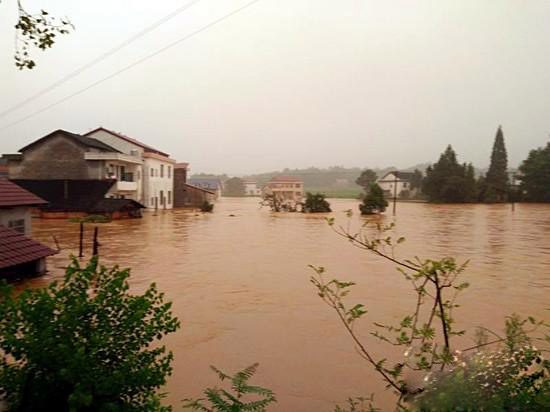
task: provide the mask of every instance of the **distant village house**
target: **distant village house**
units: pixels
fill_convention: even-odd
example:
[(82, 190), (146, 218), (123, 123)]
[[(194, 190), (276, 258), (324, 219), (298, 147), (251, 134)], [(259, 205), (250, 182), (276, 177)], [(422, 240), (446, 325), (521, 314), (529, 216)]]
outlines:
[(244, 182), (245, 190), (245, 195), (248, 196), (261, 196), (262, 192), (257, 183), (258, 182), (252, 181), (246, 181)]
[(391, 198), (395, 197), (400, 198), (406, 198), (416, 195), (417, 189), (411, 190), (411, 182), (415, 173), (409, 172), (392, 171), (387, 173), (377, 181), (378, 185), (382, 188), (386, 197)]
[(298, 203), (302, 202), (304, 194), (304, 187), (303, 183), (299, 178), (291, 176), (275, 176), (269, 181), (264, 190), (264, 193), (269, 194), (273, 194), (283, 201)]
[(216, 195), (214, 192), (192, 185), (187, 182), (187, 176), (189, 169), (188, 163), (179, 163), (175, 165), (174, 172), (174, 208), (182, 208), (186, 207), (191, 208), (198, 208), (202, 206), (204, 202), (213, 203), (216, 199)]
[(192, 186), (214, 193), (215, 199), (218, 199), (221, 195), (223, 189), (222, 184), (220, 180), (215, 178), (190, 178), (187, 183)]

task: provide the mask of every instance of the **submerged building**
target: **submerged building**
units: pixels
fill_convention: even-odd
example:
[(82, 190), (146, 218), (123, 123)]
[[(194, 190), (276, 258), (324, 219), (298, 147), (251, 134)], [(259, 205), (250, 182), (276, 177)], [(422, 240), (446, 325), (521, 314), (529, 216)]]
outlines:
[(274, 195), (284, 202), (291, 202), (298, 203), (302, 202), (304, 195), (304, 187), (303, 183), (299, 178), (292, 176), (275, 176), (269, 181), (264, 189), (264, 193)]
[(30, 238), (32, 232), (31, 217), (31, 208), (42, 206), (47, 203), (44, 200), (25, 190), (4, 177), (0, 177), (0, 277), (9, 278), (40, 275), (46, 271), (46, 257), (56, 254), (54, 250)]

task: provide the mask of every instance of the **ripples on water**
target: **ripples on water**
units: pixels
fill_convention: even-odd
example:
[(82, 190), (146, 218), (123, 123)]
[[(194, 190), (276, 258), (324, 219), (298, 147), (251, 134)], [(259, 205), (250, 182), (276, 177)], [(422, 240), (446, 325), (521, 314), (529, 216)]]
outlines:
[[(141, 290), (154, 280), (174, 303), (174, 311), (182, 321), (182, 329), (165, 341), (175, 353), (174, 374), (166, 389), (172, 405), (189, 396), (200, 396), (201, 389), (218, 383), (208, 367), (211, 363), (230, 372), (260, 361), (257, 383), (272, 388), (280, 399), (272, 411), (333, 411), (333, 402), (376, 392), (382, 405), (388, 405), (391, 398), (368, 366), (362, 363), (332, 312), (321, 302), (310, 284), (308, 264), (325, 266), (331, 275), (358, 282), (349, 300), (364, 303), (370, 311), (360, 328), (367, 342), (383, 355), (392, 355), (367, 335), (371, 321), (394, 322), (407, 314), (411, 305), (410, 286), (403, 282), (392, 265), (352, 246), (332, 232), (322, 216), (295, 214), (275, 214), (259, 208), (257, 199), (221, 199), (212, 215), (180, 210), (145, 214), (144, 219), (120, 221), (100, 225), (101, 262), (132, 268), (132, 288)], [(408, 239), (397, 251), (398, 256), (408, 258), (413, 256), (438, 258), (450, 255), (470, 262), (465, 278), (473, 284), (462, 296), (463, 307), (456, 312), (460, 328), (484, 324), (498, 328), (506, 314), (516, 312), (548, 319), (550, 276), (550, 205), (517, 205), (513, 213), (509, 205), (436, 205), (406, 203), (398, 205), (397, 216), (393, 219), (390, 208), (387, 215), (377, 218), (386, 223), (397, 222), (397, 235)], [(49, 260), (50, 275), (25, 283), (36, 287), (61, 277), (70, 253), (77, 254), (78, 224), (62, 221), (34, 221), (34, 237), (52, 246), (55, 235), (63, 249), (62, 253)], [(346, 224), (344, 209), (358, 210), (356, 201), (334, 200), (332, 204), (337, 221)], [(87, 226), (86, 252), (91, 253), (91, 225)], [(358, 228), (364, 219), (356, 215), (351, 220), (352, 228)]]

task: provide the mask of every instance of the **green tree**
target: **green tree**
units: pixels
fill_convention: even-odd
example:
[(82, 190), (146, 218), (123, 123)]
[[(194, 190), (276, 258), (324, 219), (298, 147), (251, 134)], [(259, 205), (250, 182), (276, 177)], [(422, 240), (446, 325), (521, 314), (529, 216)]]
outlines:
[(241, 197), (245, 196), (245, 187), (244, 180), (237, 177), (234, 177), (227, 180), (224, 184), (224, 196)]
[(410, 181), (410, 190), (421, 189), (422, 186), (423, 176), (423, 175), (421, 171), (417, 169), (415, 169), (413, 173), (412, 177)]
[(509, 190), (509, 180), (507, 170), (507, 154), (504, 141), (504, 138), (501, 126), (499, 125), (495, 138), (491, 156), (491, 160), (489, 169), (485, 178), (481, 196), (483, 201), (488, 203), (503, 202), (507, 201)]
[(30, 13), (24, 6), (21, 0), (17, 0), (17, 21), (15, 25), (16, 33), (15, 37), (16, 49), (14, 58), (16, 67), (20, 69), (32, 69), (36, 64), (34, 60), (30, 57), (29, 50), (31, 46), (44, 50), (52, 47), (56, 40), (56, 35), (69, 33), (70, 29), (74, 28), (70, 21), (66, 19), (51, 17), (47, 11), (41, 10), (37, 13)]
[(370, 169), (365, 169), (367, 170), (362, 171), (360, 176), (355, 180), (356, 184), (364, 188), (365, 191), (369, 190), (369, 187), (371, 183), (375, 183), (377, 179), (377, 173)]
[(314, 194), (307, 192), (306, 195), (306, 199), (303, 205), (302, 211), (308, 213), (322, 213), (331, 212), (330, 203), (325, 199), (325, 195), (320, 193)]
[(472, 165), (458, 163), (456, 155), (450, 144), (441, 155), (437, 163), (428, 167), (426, 171), (426, 176), (423, 181), (422, 186), (422, 190), (430, 202), (455, 203), (471, 202), (477, 200), (477, 193), (475, 181), (475, 173)]
[(387, 200), (385, 199), (383, 189), (376, 183), (371, 183), (369, 188), (369, 192), (364, 196), (363, 201), (359, 206), (360, 212), (364, 215), (380, 213), (384, 212), (388, 204)]
[(519, 168), (519, 177), (521, 181), (520, 186), (524, 200), (532, 202), (550, 202), (550, 141), (544, 148), (542, 147), (530, 151), (528, 157), (524, 160)]
[(54, 282), (46, 288), (25, 290), (16, 297), (13, 287), (3, 284), (0, 289), (0, 392), (10, 411), (157, 411), (170, 410), (160, 406), (158, 390), (166, 381), (171, 372), (172, 353), (155, 343), (164, 336), (177, 330), (181, 323), (171, 314), (171, 303), (164, 303), (164, 296), (153, 283), (142, 295), (130, 295), (128, 282), (129, 270), (109, 269), (98, 266), (97, 258), (93, 258), (87, 266), (81, 268), (76, 258), (72, 261), (61, 284)]
[[(276, 402), (275, 394), (270, 390), (259, 386), (251, 385), (248, 383), (257, 370), (259, 364), (257, 363), (231, 376), (221, 371), (212, 365), (211, 368), (218, 376), (221, 381), (229, 380), (233, 394), (224, 389), (216, 388), (207, 388), (204, 392), (207, 399), (185, 399), (184, 408), (206, 412), (264, 412), (270, 404)], [(244, 399), (245, 395), (258, 397), (260, 399), (245, 401)], [(209, 406), (204, 405), (206, 400), (209, 402)]]

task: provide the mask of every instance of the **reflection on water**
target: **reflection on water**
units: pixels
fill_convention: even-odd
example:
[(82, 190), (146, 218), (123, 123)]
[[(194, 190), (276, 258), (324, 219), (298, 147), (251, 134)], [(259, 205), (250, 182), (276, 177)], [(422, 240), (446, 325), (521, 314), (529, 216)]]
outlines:
[[(222, 199), (216, 206), (214, 215), (177, 210), (146, 216), (140, 220), (120, 221), (99, 225), (102, 263), (132, 268), (131, 286), (138, 291), (154, 280), (174, 303), (174, 311), (182, 322), (182, 329), (165, 341), (175, 353), (174, 373), (166, 389), (172, 405), (189, 396), (199, 396), (202, 388), (216, 384), (216, 378), (208, 368), (211, 363), (227, 371), (240, 369), (257, 361), (261, 363), (256, 383), (272, 388), (280, 399), (273, 411), (331, 411), (334, 403), (351, 396), (367, 395), (375, 391), (382, 405), (388, 405), (391, 398), (379, 380), (359, 358), (333, 313), (321, 302), (310, 284), (308, 264), (323, 265), (332, 275), (358, 282), (349, 300), (363, 302), (370, 311), (362, 324), (364, 340), (383, 356), (393, 355), (367, 335), (371, 321), (394, 322), (407, 314), (412, 303), (409, 287), (399, 276), (392, 265), (352, 246), (332, 232), (321, 216), (297, 214), (275, 214), (259, 208), (257, 199)], [(401, 257), (433, 257), (454, 256), (461, 260), (471, 260), (465, 276), (473, 285), (462, 297), (463, 306), (456, 314), (461, 327), (471, 327), (479, 324), (500, 325), (504, 316), (514, 311), (549, 319), (550, 257), (550, 205), (517, 205), (513, 213), (509, 205), (437, 205), (400, 203), (395, 219), (390, 213), (378, 219), (386, 223), (396, 221), (398, 235), (408, 239), (396, 252)], [(34, 237), (52, 246), (55, 235), (64, 251), (49, 261), (50, 275), (29, 281), (25, 285), (38, 286), (62, 275), (70, 253), (77, 254), (79, 225), (63, 221), (34, 221)], [(346, 224), (344, 209), (358, 210), (355, 201), (334, 200), (332, 204), (336, 221)], [(87, 257), (91, 250), (91, 228), (89, 224), (86, 239)], [(354, 215), (351, 228), (358, 228), (364, 218)]]

